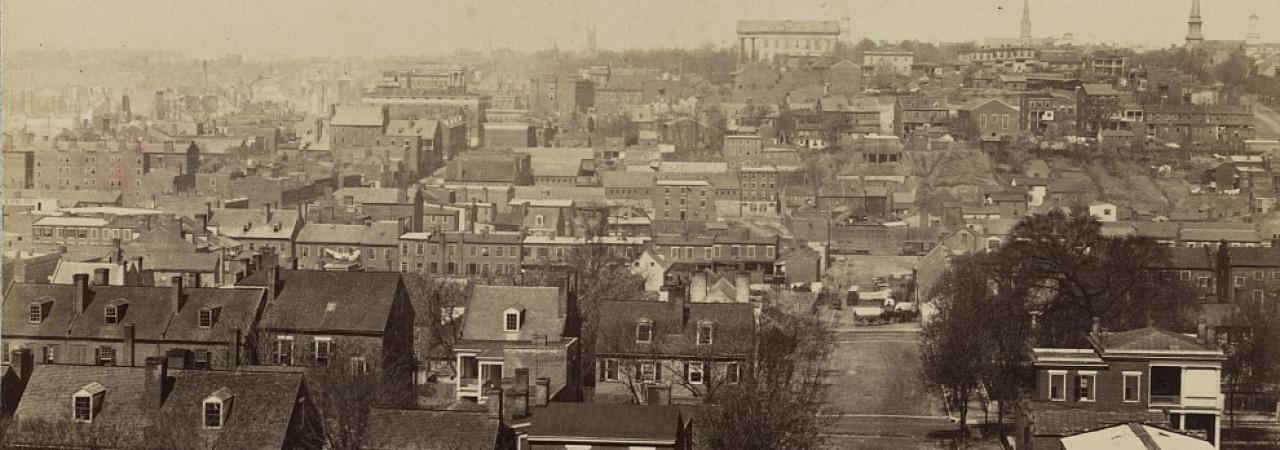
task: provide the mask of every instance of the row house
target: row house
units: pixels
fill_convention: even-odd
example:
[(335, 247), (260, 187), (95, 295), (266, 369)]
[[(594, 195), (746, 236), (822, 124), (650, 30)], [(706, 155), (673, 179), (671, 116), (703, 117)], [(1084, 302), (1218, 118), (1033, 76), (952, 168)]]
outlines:
[(366, 221), (399, 221), (405, 229), (411, 231), (423, 231), (424, 203), (422, 192), (415, 190), (411, 192), (399, 189), (387, 188), (345, 187), (334, 191), (332, 197), (320, 200), (304, 207), (307, 223), (361, 224)]
[(898, 97), (894, 106), (894, 133), (901, 138), (914, 133), (919, 129), (944, 129), (949, 122), (950, 114), (950, 107), (945, 98), (935, 97)]
[(1258, 305), (1275, 305), (1280, 299), (1280, 247), (1241, 247), (1219, 246), (1217, 262), (1224, 269), (1219, 272), (1229, 280), (1231, 288), (1222, 290), (1228, 297), (1224, 301), (1251, 301)]
[(264, 290), (252, 288), (194, 288), (184, 286), (181, 278), (173, 279), (170, 286), (108, 286), (109, 269), (98, 269), (92, 280), (87, 274), (75, 274), (71, 285), (14, 283), (5, 292), (3, 307), (3, 348), (6, 359), (12, 349), (29, 349), (38, 364), (76, 364), (110, 366), (139, 366), (148, 357), (166, 357), (182, 369), (231, 369), (249, 361), (242, 349), (245, 334), (255, 330), (264, 300)]
[(400, 223), (392, 221), (368, 222), (361, 225), (306, 223), (298, 233), (296, 242), (298, 267), (320, 269), (348, 269), (361, 268), (367, 271), (395, 271), (398, 267), (399, 236), (404, 232)]
[(155, 217), (115, 215), (110, 217), (84, 216), (52, 216), (42, 217), (34, 221), (31, 226), (31, 241), (37, 243), (46, 243), (70, 246), (90, 246), (107, 245), (116, 240), (128, 243), (157, 224), (161, 218)]
[(259, 209), (217, 208), (208, 207), (206, 213), (197, 219), (203, 222), (202, 226), (215, 235), (231, 239), (243, 244), (245, 250), (253, 251), (272, 249), (278, 256), (286, 258), (295, 256), (294, 243), (305, 222), (303, 215), (297, 209), (278, 209), (265, 204)]
[(1026, 72), (1030, 69), (1040, 65), (1037, 50), (1029, 47), (991, 47), (960, 53), (958, 59), (963, 63), (969, 63), (976, 67), (984, 67), (1016, 72)]
[(492, 393), (503, 387), (503, 378), (515, 378), (516, 387), (528, 387), (530, 378), (536, 381), (537, 397), (555, 400), (576, 400), (580, 398), (578, 367), (579, 347), (576, 321), (569, 312), (576, 308), (574, 295), (566, 287), (534, 287), (477, 285), (470, 288), (466, 315), (460, 339), (454, 344), (456, 399), (484, 404), (501, 400), (491, 398)]
[(880, 133), (881, 129), (880, 117), (881, 113), (878, 100), (873, 97), (859, 97), (846, 99), (839, 97), (825, 97), (820, 99), (817, 106), (823, 122), (837, 124), (837, 130), (841, 137), (864, 136)]
[(1077, 134), (1086, 136), (1095, 135), (1100, 131), (1106, 129), (1115, 129), (1119, 126), (1113, 118), (1119, 115), (1123, 109), (1120, 92), (1110, 85), (1104, 84), (1084, 84), (1076, 93)]
[(1145, 125), (1146, 135), (1166, 142), (1219, 144), (1226, 143), (1240, 143), (1254, 138), (1255, 133), (1253, 113), (1246, 106), (1232, 105), (1188, 105), (1149, 105), (1144, 107)]
[(724, 161), (728, 163), (731, 168), (745, 166), (758, 165), (762, 156), (764, 145), (764, 141), (762, 137), (757, 135), (728, 135), (723, 137), (723, 151)]
[(477, 233), (461, 232), (411, 232), (399, 236), (399, 270), (404, 273), (413, 273), (443, 276), (464, 276), (519, 275), (525, 236), (519, 233), (499, 232), (481, 232)]
[(1208, 302), (1217, 301), (1217, 274), (1215, 270), (1214, 252), (1207, 248), (1166, 247), (1165, 256), (1144, 267), (1142, 278), (1145, 283), (1167, 283), (1173, 280), (1177, 280), (1193, 288), (1202, 302)]
[(710, 236), (687, 235), (661, 235), (654, 237), (652, 250), (672, 263), (680, 263), (686, 272), (692, 273), (707, 270), (718, 273), (748, 273), (754, 282), (763, 282), (775, 273), (781, 242), (780, 237), (755, 234), (744, 228), (726, 230)]
[(266, 288), (267, 300), (259, 320), (256, 352), (264, 365), (312, 368), (336, 366), (358, 373), (375, 371), (388, 388), (405, 395), (411, 393), (414, 373), (414, 309), (400, 273), (376, 272), (289, 270), (274, 266), (242, 280), (239, 285)]
[(1075, 114), (1076, 102), (1074, 98), (1065, 95), (1052, 92), (1032, 92), (1021, 95), (1019, 110), (1019, 128), (1037, 135), (1052, 138), (1068, 135), (1075, 131)]
[(576, 266), (575, 252), (593, 245), (601, 245), (611, 258), (628, 262), (641, 254), (650, 239), (643, 236), (601, 236), (589, 239), (581, 237), (569, 237), (527, 236), (523, 242), (522, 266), (530, 268), (568, 267)]
[(739, 207), (739, 216), (776, 215), (780, 213), (780, 205), (781, 193), (783, 186), (780, 179), (781, 175), (781, 168), (774, 166), (764, 166), (762, 167), (744, 167), (738, 171), (741, 200)]
[(142, 189), (142, 175), (150, 171), (145, 152), (156, 145), (138, 142), (114, 141), (68, 141), (56, 139), (36, 142), (23, 142), (23, 138), (6, 135), (4, 154), (4, 189), (41, 189), (113, 191), (122, 192)]
[(754, 305), (747, 303), (691, 303), (684, 293), (672, 293), (667, 301), (604, 301), (601, 306), (602, 321), (597, 330), (596, 371), (597, 377), (594, 400), (598, 402), (664, 404), (669, 403), (697, 403), (722, 388), (743, 382), (751, 372), (758, 319)]
[(1201, 322), (1198, 335), (1190, 336), (1152, 327), (1120, 332), (1104, 332), (1096, 317), (1087, 349), (1033, 348), (1031, 358), (1035, 373), (1034, 393), (1019, 405), (1016, 432), (1017, 448), (1022, 449), (1058, 449), (1064, 437), (1123, 423), (1145, 423), (1192, 435), (1219, 447), (1224, 398), (1221, 389), (1221, 370), (1225, 357), (1212, 331)]
[(652, 208), (655, 228), (659, 231), (664, 230), (687, 230), (701, 228), (705, 222), (716, 220), (718, 215), (715, 195), (717, 187), (708, 181), (696, 180), (680, 180), (671, 179), (656, 181), (653, 190)]
[(164, 357), (149, 357), (141, 367), (103, 367), (72, 365), (43, 365), (19, 368), (26, 373), (25, 385), (2, 443), (5, 448), (137, 448), (158, 447), (178, 450), (214, 448), (295, 449), (320, 449), (324, 430), (301, 373), (244, 371), (216, 371), (182, 370)]

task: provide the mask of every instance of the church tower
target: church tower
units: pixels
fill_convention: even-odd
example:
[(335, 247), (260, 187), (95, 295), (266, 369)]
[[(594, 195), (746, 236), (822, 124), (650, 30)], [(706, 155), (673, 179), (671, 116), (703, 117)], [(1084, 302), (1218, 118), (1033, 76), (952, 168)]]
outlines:
[(1258, 29), (1259, 17), (1255, 12), (1249, 16), (1249, 24), (1248, 33), (1246, 36), (1246, 43), (1253, 44), (1261, 42), (1261, 37)]
[(1021, 32), (1020, 37), (1024, 40), (1029, 40), (1032, 38), (1031, 31), (1031, 21), (1029, 9), (1029, 0), (1024, 0), (1024, 5), (1022, 13), (1021, 26)]
[(1196, 46), (1203, 43), (1204, 39), (1201, 33), (1202, 22), (1200, 12), (1200, 0), (1192, 0), (1192, 6), (1188, 22), (1188, 31), (1185, 40), (1187, 46)]

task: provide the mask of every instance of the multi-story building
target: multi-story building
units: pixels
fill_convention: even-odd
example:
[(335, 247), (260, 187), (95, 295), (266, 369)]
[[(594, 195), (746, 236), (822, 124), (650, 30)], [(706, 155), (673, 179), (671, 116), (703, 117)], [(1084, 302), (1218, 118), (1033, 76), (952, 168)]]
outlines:
[(297, 259), (299, 267), (311, 269), (323, 269), (342, 270), (361, 269), (367, 271), (395, 271), (399, 269), (398, 258), (399, 238), (404, 231), (400, 222), (394, 221), (369, 222), (362, 224), (340, 224), (308, 223), (302, 226), (296, 237)]
[(835, 51), (841, 32), (840, 24), (835, 21), (799, 21), (739, 20), (737, 26), (739, 60), (765, 62), (773, 62), (778, 56), (827, 56)]
[(261, 209), (209, 208), (205, 215), (209, 231), (216, 235), (226, 237), (239, 242), (248, 250), (253, 251), (271, 248), (281, 257), (286, 258), (294, 255), (294, 241), (306, 221), (297, 209), (278, 209), (265, 204)]
[(911, 68), (915, 61), (914, 52), (906, 51), (869, 51), (863, 53), (863, 62), (864, 72), (871, 73), (884, 73), (907, 76), (911, 73)]
[(361, 101), (363, 105), (386, 106), (388, 120), (407, 119), (427, 119), (444, 120), (452, 124), (455, 119), (465, 125), (467, 145), (478, 148), (484, 144), (482, 124), (487, 120), (486, 115), (491, 103), (491, 97), (466, 91), (458, 87), (441, 88), (427, 87), (404, 87), (397, 82), (381, 84), (366, 93)]
[(1173, 280), (1178, 280), (1183, 283), (1194, 288), (1203, 303), (1217, 300), (1217, 286), (1213, 255), (1208, 248), (1167, 247), (1163, 250), (1168, 253), (1166, 257), (1158, 259), (1144, 268), (1143, 281), (1149, 283), (1167, 283)]
[(723, 147), (724, 159), (729, 166), (735, 168), (745, 166), (752, 166), (760, 164), (764, 145), (763, 140), (760, 136), (754, 135), (729, 135), (724, 137)]
[(761, 167), (744, 167), (738, 171), (741, 200), (739, 207), (739, 215), (776, 215), (780, 213), (780, 199), (783, 186), (780, 180), (780, 169), (775, 166), (763, 166)]
[(1166, 142), (1183, 143), (1228, 144), (1238, 144), (1254, 138), (1255, 133), (1253, 113), (1246, 106), (1232, 105), (1150, 105), (1143, 107), (1146, 135)]
[(1076, 108), (1077, 120), (1077, 133), (1081, 135), (1096, 136), (1099, 131), (1109, 129), (1113, 130), (1118, 129), (1117, 118), (1123, 109), (1119, 92), (1110, 85), (1104, 84), (1086, 84), (1077, 90), (1077, 104)]
[(1074, 124), (1076, 103), (1075, 99), (1063, 94), (1057, 94), (1053, 92), (1031, 92), (1025, 94), (1021, 97), (1019, 112), (1020, 119), (1019, 124), (1020, 129), (1037, 135), (1051, 138), (1063, 136), (1075, 132)]
[(594, 104), (594, 86), (592, 81), (576, 76), (549, 74), (532, 78), (529, 85), (529, 112), (536, 114), (549, 114), (572, 122), (589, 112)]
[(400, 272), (447, 276), (499, 276), (518, 275), (521, 267), (524, 236), (520, 233), (498, 232), (418, 232), (402, 234), (399, 239), (400, 247), (399, 268)]
[(1274, 305), (1280, 298), (1280, 247), (1240, 247), (1220, 246), (1218, 263), (1228, 266), (1223, 272), (1229, 278), (1230, 288), (1225, 291), (1229, 296), (1228, 301), (1250, 301), (1260, 305)]
[(1039, 65), (1037, 50), (1029, 47), (992, 47), (979, 49), (969, 52), (959, 54), (959, 61), (970, 63), (977, 67), (986, 67), (1015, 72), (1026, 72)]
[(1018, 134), (1020, 113), (1018, 107), (1009, 104), (1000, 99), (994, 98), (976, 100), (958, 109), (960, 118), (963, 122), (966, 131), (965, 135), (970, 139), (986, 142), (997, 141), (1010, 141)]
[(1152, 424), (1200, 437), (1217, 447), (1219, 443), (1224, 400), (1221, 390), (1221, 373), (1224, 354), (1217, 344), (1213, 331), (1201, 322), (1199, 333), (1193, 337), (1151, 327), (1121, 332), (1103, 332), (1096, 318), (1087, 349), (1033, 348), (1032, 361), (1036, 374), (1033, 395), (1020, 405), (1016, 437), (1019, 449), (1057, 449), (1061, 438), (1115, 424), (1131, 422)]
[(531, 155), (524, 153), (517, 153), (509, 151), (472, 151), (460, 155), (448, 164), (445, 173), (445, 182), (450, 185), (501, 186), (527, 186), (533, 184), (533, 176), (531, 166)]
[(491, 390), (502, 385), (502, 378), (514, 378), (521, 369), (529, 371), (519, 375), (524, 378), (547, 379), (539, 389), (547, 389), (546, 396), (551, 399), (574, 399), (578, 394), (578, 339), (570, 336), (577, 333), (577, 322), (570, 312), (576, 297), (564, 287), (479, 286), (472, 286), (460, 340), (454, 346), (457, 370), (455, 395), (457, 399), (486, 403), (494, 399), (489, 398)]
[(713, 192), (714, 188), (709, 182), (698, 180), (658, 180), (655, 184), (652, 202), (655, 220), (689, 222), (702, 222), (715, 220), (716, 214), (716, 209)]
[(425, 66), (408, 69), (388, 70), (383, 72), (383, 80), (382, 85), (393, 86), (403, 89), (423, 89), (456, 90), (465, 91), (467, 81), (471, 74), (471, 69), (463, 65), (449, 64), (430, 64)]
[(267, 288), (267, 298), (258, 326), (257, 353), (266, 365), (311, 367), (344, 366), (355, 372), (369, 371), (371, 366), (378, 369), (387, 387), (408, 396), (413, 383), (414, 343), (414, 311), (400, 273), (340, 271), (286, 270), (273, 267), (242, 280), (240, 286), (258, 286)]
[(900, 137), (904, 137), (920, 130), (927, 130), (931, 128), (945, 129), (950, 117), (950, 107), (945, 98), (933, 97), (898, 97), (894, 110), (894, 133)]
[(74, 274), (71, 285), (15, 283), (6, 291), (3, 306), (3, 348), (6, 358), (13, 349), (28, 348), (38, 364), (74, 364), (116, 366), (140, 366), (148, 357), (168, 357), (183, 369), (231, 369), (240, 364), (251, 363), (242, 347), (246, 335), (254, 330), (264, 299), (264, 291), (258, 288), (186, 288), (179, 276), (167, 286), (108, 286), (109, 269), (98, 269), (92, 280), (88, 274)]

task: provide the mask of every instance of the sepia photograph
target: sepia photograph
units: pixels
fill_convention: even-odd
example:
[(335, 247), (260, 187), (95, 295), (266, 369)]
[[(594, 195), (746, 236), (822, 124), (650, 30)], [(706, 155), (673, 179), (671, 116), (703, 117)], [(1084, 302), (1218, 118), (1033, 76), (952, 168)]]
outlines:
[(0, 0), (0, 229), (0, 450), (1280, 450), (1280, 0)]

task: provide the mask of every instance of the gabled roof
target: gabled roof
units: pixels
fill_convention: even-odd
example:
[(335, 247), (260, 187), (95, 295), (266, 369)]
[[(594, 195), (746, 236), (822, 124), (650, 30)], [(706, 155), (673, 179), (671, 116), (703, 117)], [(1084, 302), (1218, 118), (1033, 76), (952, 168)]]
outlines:
[[(79, 447), (96, 442), (112, 442), (112, 447), (133, 448), (145, 443), (161, 443), (168, 448), (205, 448), (221, 450), (283, 448), (297, 401), (303, 390), (302, 374), (234, 371), (169, 370), (169, 392), (155, 411), (144, 408), (146, 368), (142, 367), (112, 367), (65, 365), (36, 365), (15, 413), (15, 422), (3, 440), (6, 445), (14, 445)], [(95, 414), (93, 424), (71, 423), (69, 397), (83, 387), (96, 383), (104, 389), (100, 407)], [(231, 395), (235, 401), (227, 408), (223, 428), (216, 430), (202, 428), (203, 401), (218, 390)], [(27, 431), (21, 426), (23, 421), (50, 421), (69, 428), (65, 433), (49, 433), (45, 427), (34, 426)], [(94, 441), (85, 441), (92, 434)]]
[[(494, 286), (478, 285), (472, 287), (462, 337), (466, 340), (493, 341), (531, 341), (534, 335), (545, 335), (550, 343), (558, 341), (563, 337), (565, 323), (566, 299), (561, 296), (559, 287)], [(523, 324), (517, 332), (504, 332), (505, 312), (509, 309), (515, 309), (521, 312)]]
[[(746, 303), (683, 303), (690, 309), (687, 322), (677, 302), (612, 300), (602, 302), (597, 354), (614, 354), (709, 355), (719, 357), (743, 357), (750, 354), (755, 332), (755, 314), (753, 305)], [(653, 323), (653, 344), (642, 344), (635, 342), (635, 327), (642, 319)], [(711, 345), (696, 345), (698, 323), (713, 323), (713, 341)]]
[(1280, 247), (1234, 247), (1229, 249), (1230, 263), (1232, 267), (1280, 267)]
[(392, 221), (379, 221), (365, 225), (313, 223), (307, 223), (298, 234), (296, 242), (312, 244), (316, 243), (362, 245), (371, 246), (393, 246), (397, 244), (397, 240), (400, 235), (400, 223)]
[[(399, 296), (407, 295), (399, 272), (364, 272), (297, 270), (279, 270), (281, 284), (276, 299), (265, 306), (259, 326), (264, 329), (307, 331), (343, 331), (379, 334), (385, 332)], [(269, 271), (259, 271), (238, 283), (243, 286), (267, 286)]]
[(389, 188), (346, 187), (336, 190), (332, 197), (340, 202), (345, 201), (345, 197), (352, 197), (353, 204), (401, 204), (408, 203), (407, 194), (404, 190)]
[(1097, 95), (1118, 96), (1119, 92), (1111, 85), (1107, 84), (1085, 84), (1081, 87), (1086, 95)]
[(570, 442), (588, 441), (598, 442), (671, 445), (676, 442), (683, 424), (680, 410), (673, 406), (597, 403), (569, 403), (555, 402), (540, 410), (532, 418), (527, 437), (531, 443), (543, 441)]
[(76, 262), (64, 260), (59, 260), (49, 283), (69, 285), (73, 283), (73, 275), (78, 274), (86, 274), (92, 276), (96, 269), (108, 269), (109, 284), (114, 285), (124, 285), (125, 274), (121, 264), (106, 262)]
[[(300, 215), (297, 210), (281, 209), (273, 209), (269, 216), (263, 209), (244, 209), (222, 208), (214, 209), (209, 221), (211, 227), (217, 227), (217, 234), (235, 239), (292, 239), (300, 221)], [(247, 224), (249, 231), (244, 231)], [(278, 223), (280, 228), (275, 228)]]
[(1216, 242), (1224, 240), (1231, 242), (1262, 242), (1261, 236), (1256, 230), (1250, 229), (1200, 228), (1183, 228), (1179, 234), (1179, 238), (1184, 241), (1205, 242)]
[(1157, 269), (1207, 270), (1211, 270), (1213, 266), (1213, 258), (1209, 252), (1209, 249), (1201, 247), (1171, 247), (1163, 249), (1167, 253), (1167, 258), (1162, 258), (1154, 262), (1150, 267)]
[(381, 409), (371, 409), (367, 420), (368, 426), (362, 439), (361, 448), (371, 450), (415, 449), (420, 450), (494, 450), (502, 428), (500, 420), (483, 411), (403, 410)]
[[(183, 288), (185, 303), (181, 309), (175, 311), (174, 288), (146, 286), (88, 286), (88, 307), (77, 315), (74, 303), (75, 285), (35, 284), (14, 283), (4, 297), (2, 325), (5, 336), (29, 336), (122, 339), (124, 324), (134, 324), (136, 340), (194, 340), (228, 342), (231, 336), (225, 332), (237, 327), (246, 332), (253, 327), (263, 294), (259, 289)], [(205, 306), (222, 308), (213, 328), (197, 330), (196, 313)], [(29, 323), (28, 308), (32, 303), (46, 304), (48, 309), (42, 323)], [(119, 307), (119, 324), (106, 324), (105, 311), (108, 305)]]
[(330, 126), (358, 126), (365, 127), (380, 126), (384, 125), (383, 107), (379, 106), (347, 105), (340, 105), (335, 108), (335, 113), (330, 122)]
[(1036, 402), (1027, 410), (1034, 425), (1033, 433), (1037, 436), (1068, 436), (1113, 425), (1128, 423), (1167, 423), (1168, 419), (1162, 412), (1141, 410), (1121, 410), (1117, 411), (1066, 407), (1045, 402)]
[(389, 136), (418, 136), (428, 138), (433, 138), (439, 125), (439, 121), (426, 119), (413, 120), (403, 119), (389, 120), (385, 134)]

